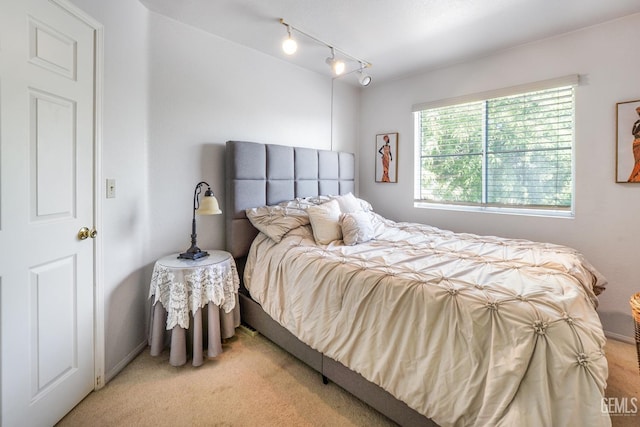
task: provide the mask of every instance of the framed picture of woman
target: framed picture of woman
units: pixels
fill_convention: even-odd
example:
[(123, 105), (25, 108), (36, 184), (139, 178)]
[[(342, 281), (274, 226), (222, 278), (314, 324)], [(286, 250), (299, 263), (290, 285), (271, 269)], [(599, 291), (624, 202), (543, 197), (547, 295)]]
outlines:
[(398, 143), (398, 132), (394, 133), (386, 133), (376, 135), (376, 153), (375, 176), (375, 182), (392, 183), (397, 183), (397, 165)]
[(616, 120), (617, 124), (616, 135), (616, 183), (625, 182), (636, 183), (640, 182), (640, 100), (621, 102), (616, 104)]

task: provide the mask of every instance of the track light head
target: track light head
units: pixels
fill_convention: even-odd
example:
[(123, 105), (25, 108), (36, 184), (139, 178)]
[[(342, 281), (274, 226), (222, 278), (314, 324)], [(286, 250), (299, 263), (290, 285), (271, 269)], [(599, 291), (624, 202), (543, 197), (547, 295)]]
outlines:
[(362, 62), (360, 62), (360, 68), (358, 71), (358, 80), (360, 85), (363, 86), (367, 86), (371, 83), (372, 79), (369, 75), (364, 73), (364, 68), (370, 66), (370, 64), (366, 64)]
[(290, 55), (294, 54), (297, 50), (297, 45), (296, 41), (292, 38), (291, 31), (291, 27), (287, 24), (287, 29), (288, 37), (284, 40), (282, 44), (282, 48), (285, 53), (285, 54)]
[(331, 49), (331, 57), (326, 58), (326, 63), (331, 67), (335, 75), (341, 75), (345, 70), (345, 63), (342, 61), (335, 58), (334, 48), (332, 46)]
[(282, 48), (284, 52), (288, 55), (293, 55), (297, 50), (297, 44), (295, 40), (291, 38), (288, 38), (283, 41)]
[(361, 71), (359, 71), (358, 81), (361, 86), (368, 86), (371, 82), (372, 80), (370, 76), (366, 74)]
[(332, 69), (335, 75), (342, 75), (345, 70), (345, 64), (343, 61), (331, 58), (327, 58), (326, 62), (327, 62)]

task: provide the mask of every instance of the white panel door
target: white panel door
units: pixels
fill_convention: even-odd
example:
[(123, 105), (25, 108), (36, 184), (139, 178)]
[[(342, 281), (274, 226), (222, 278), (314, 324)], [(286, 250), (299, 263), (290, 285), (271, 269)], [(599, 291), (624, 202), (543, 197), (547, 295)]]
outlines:
[(0, 0), (0, 217), (1, 421), (2, 426), (51, 426), (59, 420), (94, 388), (94, 279), (95, 251), (93, 238), (82, 240), (77, 236), (80, 227), (94, 228), (94, 134), (95, 30), (57, 4), (46, 0)]

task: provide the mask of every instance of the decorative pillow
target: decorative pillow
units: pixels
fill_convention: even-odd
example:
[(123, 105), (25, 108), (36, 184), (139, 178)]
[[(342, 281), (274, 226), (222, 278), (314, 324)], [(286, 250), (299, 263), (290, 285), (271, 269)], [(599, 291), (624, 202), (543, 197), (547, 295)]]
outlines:
[(304, 209), (289, 208), (281, 206), (264, 206), (262, 207), (247, 209), (246, 214), (251, 223), (260, 231), (277, 243), (281, 241), (282, 237), (291, 230), (301, 226), (309, 224), (309, 217)]
[(356, 199), (360, 204), (363, 211), (368, 212), (373, 212), (373, 208), (371, 204), (367, 201), (363, 199), (356, 198)]
[(336, 196), (332, 197), (338, 201), (342, 213), (347, 213), (361, 211), (363, 210), (362, 206), (357, 198), (350, 192), (344, 195)]
[[(341, 209), (345, 208), (350, 210), (348, 212), (360, 211), (364, 211), (368, 212), (373, 211), (372, 205), (368, 201), (356, 197), (351, 193), (347, 193), (346, 195), (336, 196), (328, 196), (332, 199), (337, 199), (341, 206)], [(345, 203), (344, 204), (345, 200), (349, 200), (350, 201)], [(349, 213), (345, 212), (343, 209), (343, 213)], [(355, 200), (355, 203), (352, 201)], [(344, 203), (340, 203), (341, 201)]]
[[(301, 201), (307, 204), (316, 205), (322, 204), (332, 200), (338, 200), (342, 209), (349, 209), (349, 212), (362, 210), (368, 212), (373, 211), (372, 205), (368, 201), (355, 197), (352, 193), (348, 193), (345, 195), (317, 196), (300, 199), (295, 200), (299, 202)], [(359, 206), (352, 202), (355, 199)], [(347, 213), (344, 210), (343, 213)]]
[(360, 211), (359, 212), (345, 213), (340, 216), (340, 221), (343, 237), (344, 244), (349, 246), (370, 241), (374, 236), (374, 229), (369, 212)]
[(328, 244), (335, 240), (340, 240), (342, 236), (341, 228), (339, 224), (340, 215), (341, 213), (339, 204), (335, 199), (328, 202), (317, 206), (313, 206), (306, 209), (312, 227), (314, 238), (318, 244)]

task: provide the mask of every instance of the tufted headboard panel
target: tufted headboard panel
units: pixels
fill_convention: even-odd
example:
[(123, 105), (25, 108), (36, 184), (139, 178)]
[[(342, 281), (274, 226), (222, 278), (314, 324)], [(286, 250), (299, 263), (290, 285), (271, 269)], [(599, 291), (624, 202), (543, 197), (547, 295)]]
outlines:
[(227, 141), (226, 146), (226, 196), (225, 211), (226, 217), (226, 248), (236, 259), (246, 255), (257, 231), (246, 217), (245, 210), (249, 208), (275, 204), (299, 197), (345, 194), (349, 192), (355, 193), (355, 156), (351, 153), (241, 141)]

